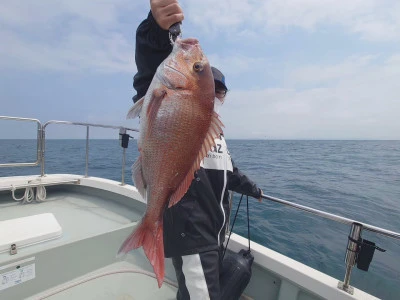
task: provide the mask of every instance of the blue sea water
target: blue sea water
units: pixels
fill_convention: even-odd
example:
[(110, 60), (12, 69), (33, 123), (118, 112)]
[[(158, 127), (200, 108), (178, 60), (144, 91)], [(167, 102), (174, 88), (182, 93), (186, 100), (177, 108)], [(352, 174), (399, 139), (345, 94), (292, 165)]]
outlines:
[[(228, 146), (235, 163), (240, 169), (261, 187), (265, 194), (291, 201), (394, 231), (400, 232), (400, 141), (365, 141), (241, 140), (228, 140)], [(336, 278), (342, 281), (345, 273), (344, 256), (350, 227), (265, 200), (260, 203), (249, 197), (251, 238), (257, 242)], [(372, 241), (388, 251), (384, 253), (376, 251), (368, 273), (354, 268), (351, 277), (351, 284), (382, 299), (400, 299), (400, 241), (369, 232), (364, 230), (362, 237)], [(85, 140), (48, 140), (46, 146), (46, 173), (66, 173), (85, 174)], [(90, 140), (90, 152), (89, 175), (121, 180), (122, 151), (117, 140)], [(19, 162), (31, 162), (36, 160), (36, 140), (0, 140), (0, 163)], [(40, 174), (39, 167), (22, 168), (0, 168), (0, 176)], [(125, 174), (126, 182), (131, 183), (130, 168), (137, 156), (136, 143), (132, 141), (127, 151), (127, 158)], [(243, 200), (234, 231), (247, 236), (246, 205)], [(234, 195), (234, 211), (241, 195)]]

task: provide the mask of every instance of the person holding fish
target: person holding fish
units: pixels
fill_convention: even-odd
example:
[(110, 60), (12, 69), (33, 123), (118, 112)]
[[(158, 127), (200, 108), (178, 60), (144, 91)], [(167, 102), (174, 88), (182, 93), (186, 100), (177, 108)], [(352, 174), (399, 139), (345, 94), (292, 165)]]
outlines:
[(168, 29), (174, 24), (183, 21), (184, 17), (182, 10), (177, 0), (150, 0), (151, 10), (145, 20), (137, 27), (135, 58), (138, 70), (134, 77), (133, 86), (137, 93), (133, 98), (134, 105), (127, 116), (132, 117), (140, 116), (140, 135), (138, 140), (139, 156), (132, 168), (134, 184), (147, 202), (146, 212), (139, 224), (121, 246), (119, 253), (125, 253), (142, 246), (147, 257), (152, 265), (160, 288), (164, 277), (164, 257), (172, 259), (178, 282), (177, 299), (220, 299), (220, 288), (219, 279), (226, 224), (230, 212), (229, 205), (229, 190), (254, 197), (261, 201), (262, 190), (236, 167), (230, 157), (222, 131), (223, 126), (216, 111), (219, 105), (224, 102), (228, 90), (223, 73), (210, 65), (196, 39), (178, 39), (172, 44)]

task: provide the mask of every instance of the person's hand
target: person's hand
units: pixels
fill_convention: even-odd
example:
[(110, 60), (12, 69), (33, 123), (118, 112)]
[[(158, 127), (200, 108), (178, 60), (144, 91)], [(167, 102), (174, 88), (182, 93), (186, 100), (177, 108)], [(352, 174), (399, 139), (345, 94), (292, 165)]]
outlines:
[(167, 30), (171, 27), (170, 26), (178, 22), (181, 22), (184, 18), (183, 12), (177, 0), (150, 0), (150, 3), (152, 14), (157, 23), (162, 29)]

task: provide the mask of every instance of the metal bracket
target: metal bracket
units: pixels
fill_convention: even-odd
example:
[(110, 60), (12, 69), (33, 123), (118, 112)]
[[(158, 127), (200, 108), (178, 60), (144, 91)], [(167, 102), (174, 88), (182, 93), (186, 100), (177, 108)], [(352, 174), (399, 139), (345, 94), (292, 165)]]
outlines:
[(17, 254), (17, 248), (16, 244), (12, 244), (10, 247), (10, 255), (14, 255)]
[(182, 36), (181, 27), (181, 22), (180, 22), (173, 24), (169, 29), (169, 38), (172, 45), (174, 44), (178, 36)]
[(342, 290), (352, 295), (354, 294), (354, 289), (353, 287), (349, 285), (346, 287), (345, 288), (344, 282), (339, 281), (338, 284), (338, 286), (337, 287)]

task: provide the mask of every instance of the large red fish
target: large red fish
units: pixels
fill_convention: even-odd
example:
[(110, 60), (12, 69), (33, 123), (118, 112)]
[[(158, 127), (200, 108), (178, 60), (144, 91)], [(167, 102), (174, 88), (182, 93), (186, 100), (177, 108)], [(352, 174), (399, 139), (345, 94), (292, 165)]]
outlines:
[(223, 126), (214, 110), (215, 87), (211, 68), (196, 39), (177, 39), (171, 53), (159, 66), (147, 92), (129, 111), (128, 117), (140, 116), (140, 133), (138, 141), (139, 157), (132, 167), (134, 184), (147, 202), (147, 209), (141, 221), (120, 248), (119, 253), (126, 253), (133, 249), (142, 247), (154, 270), (160, 288), (164, 279), (163, 212), (167, 205), (171, 206), (179, 202), (187, 191), (194, 177), (194, 172), (199, 169), (200, 163), (214, 143), (214, 138), (219, 136)]

